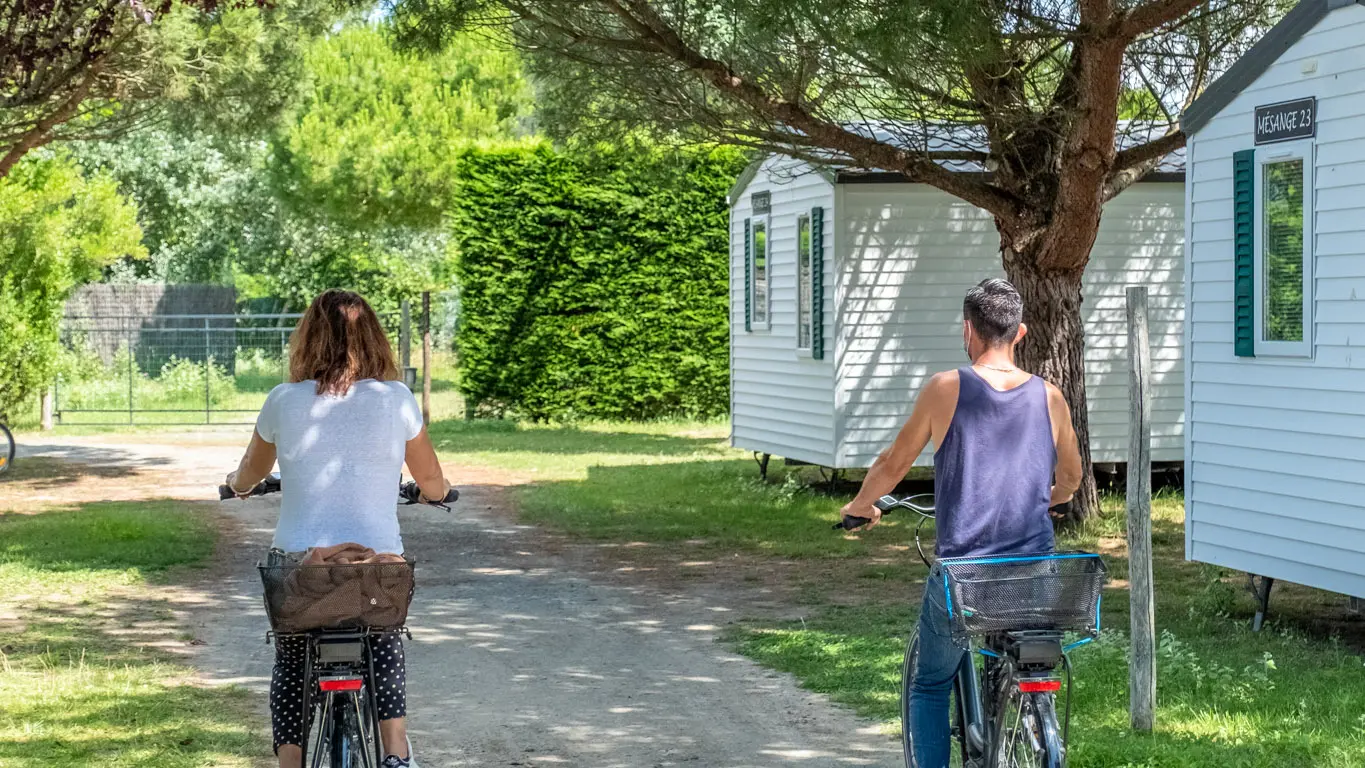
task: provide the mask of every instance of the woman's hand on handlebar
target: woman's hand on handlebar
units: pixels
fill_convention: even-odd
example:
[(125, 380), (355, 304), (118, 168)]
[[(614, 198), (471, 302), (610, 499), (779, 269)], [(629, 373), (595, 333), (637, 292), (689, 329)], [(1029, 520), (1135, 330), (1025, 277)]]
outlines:
[(225, 484), (230, 491), (239, 499), (245, 499), (252, 495), (252, 491), (255, 490), (255, 486), (244, 490), (240, 490), (236, 482), (238, 473), (236, 470), (228, 473), (225, 479)]

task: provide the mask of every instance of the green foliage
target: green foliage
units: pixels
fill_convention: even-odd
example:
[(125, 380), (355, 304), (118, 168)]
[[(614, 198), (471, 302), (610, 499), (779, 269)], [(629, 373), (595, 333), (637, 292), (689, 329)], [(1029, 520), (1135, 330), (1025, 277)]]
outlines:
[(460, 386), (468, 402), (485, 411), (519, 413), (535, 419), (588, 417), (651, 418), (679, 414), (705, 416), (724, 412), (728, 404), (727, 233), (726, 192), (743, 160), (733, 149), (676, 155), (640, 146), (570, 155), (542, 146), (467, 152), (457, 165), (457, 192), (450, 216), (453, 235), (458, 244), (462, 313), (457, 339), (463, 367)]
[(29, 158), (0, 181), (0, 290), (0, 419), (51, 380), (58, 342), (58, 324), (64, 301), (75, 286), (96, 278), (104, 266), (122, 255), (144, 256), (135, 209), (118, 192), (115, 182), (106, 176), (84, 177), (77, 166), (57, 157)]
[(531, 90), (516, 54), (507, 42), (474, 35), (453, 36), (441, 50), (425, 55), (395, 50), (384, 27), (354, 26), (314, 45), (306, 58), (310, 78), (304, 103), (275, 146), (275, 168), (281, 190), (297, 206), (318, 209), (340, 222), (438, 228), (450, 193), (450, 177), (460, 149), (474, 143), (511, 138), (523, 132), (530, 114)]

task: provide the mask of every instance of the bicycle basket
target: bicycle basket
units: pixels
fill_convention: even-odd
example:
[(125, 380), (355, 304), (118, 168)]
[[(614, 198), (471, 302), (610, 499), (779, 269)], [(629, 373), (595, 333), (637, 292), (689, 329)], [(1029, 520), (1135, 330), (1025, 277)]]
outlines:
[(1099, 555), (1084, 553), (1056, 553), (1058, 554), (943, 559), (939, 563), (953, 635), (958, 640), (998, 632), (1032, 630), (1082, 631), (1092, 635), (1098, 633), (1101, 591), (1106, 580), (1106, 569)]
[(258, 565), (263, 583), (266, 609), (272, 629), (278, 633), (298, 633), (317, 629), (356, 628), (394, 629), (404, 626), (415, 587), (413, 561), (402, 562), (311, 565)]

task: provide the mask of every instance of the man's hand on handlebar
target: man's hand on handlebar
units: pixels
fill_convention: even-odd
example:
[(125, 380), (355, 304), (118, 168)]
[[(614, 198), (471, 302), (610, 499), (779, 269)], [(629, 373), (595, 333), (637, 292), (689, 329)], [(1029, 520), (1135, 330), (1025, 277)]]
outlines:
[(882, 510), (873, 505), (866, 505), (859, 503), (856, 499), (843, 507), (840, 512), (841, 520), (835, 527), (847, 530), (868, 529), (877, 525), (880, 521), (883, 514)]

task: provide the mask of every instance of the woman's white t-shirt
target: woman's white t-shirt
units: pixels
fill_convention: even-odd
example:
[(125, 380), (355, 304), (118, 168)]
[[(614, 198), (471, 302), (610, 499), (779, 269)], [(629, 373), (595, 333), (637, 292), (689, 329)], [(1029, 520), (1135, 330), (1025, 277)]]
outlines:
[(404, 550), (397, 518), (397, 493), (407, 442), (419, 435), (424, 423), (414, 396), (402, 383), (367, 379), (356, 382), (344, 396), (317, 395), (315, 380), (279, 385), (269, 393), (255, 427), (262, 438), (276, 446), (283, 498), (273, 546), (288, 552), (300, 552), (309, 548), (355, 542), (379, 552), (402, 554)]

